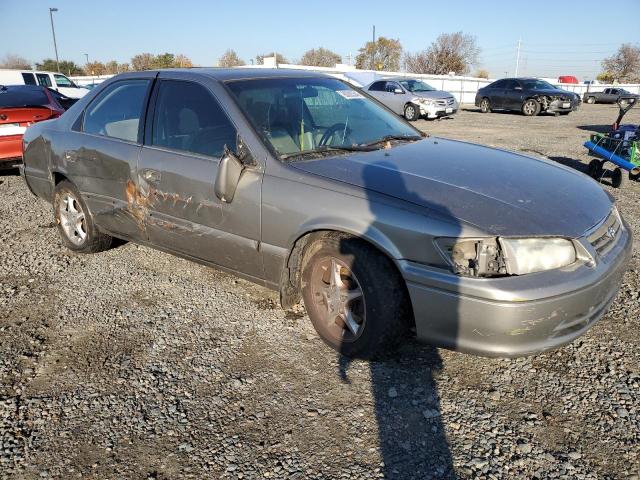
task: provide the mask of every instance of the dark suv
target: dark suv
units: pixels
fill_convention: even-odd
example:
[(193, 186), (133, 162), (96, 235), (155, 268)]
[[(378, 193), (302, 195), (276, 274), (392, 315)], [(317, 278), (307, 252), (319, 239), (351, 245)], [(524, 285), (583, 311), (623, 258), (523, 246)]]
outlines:
[(556, 114), (567, 114), (577, 109), (581, 102), (580, 97), (573, 93), (556, 87), (543, 80), (532, 78), (506, 78), (494, 82), (489, 85), (478, 90), (475, 100), (475, 105), (479, 107), (484, 114), (495, 110), (503, 110), (520, 111), (527, 116), (534, 116), (544, 112), (548, 112)]

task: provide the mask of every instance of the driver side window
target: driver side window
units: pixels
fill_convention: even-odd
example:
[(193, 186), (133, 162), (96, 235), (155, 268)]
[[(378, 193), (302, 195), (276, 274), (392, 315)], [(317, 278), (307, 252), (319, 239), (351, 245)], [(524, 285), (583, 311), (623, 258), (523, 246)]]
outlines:
[(159, 85), (153, 120), (151, 145), (186, 152), (218, 158), (222, 156), (225, 144), (232, 150), (236, 147), (236, 130), (218, 103), (209, 91), (203, 86), (189, 81), (163, 80)]

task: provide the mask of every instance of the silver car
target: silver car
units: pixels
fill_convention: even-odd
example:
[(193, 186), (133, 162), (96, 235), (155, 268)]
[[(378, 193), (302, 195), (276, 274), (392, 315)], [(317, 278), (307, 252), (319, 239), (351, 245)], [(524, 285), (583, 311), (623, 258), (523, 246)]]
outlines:
[(393, 346), (412, 332), (431, 344), (482, 355), (515, 356), (547, 350), (575, 339), (595, 323), (614, 299), (631, 252), (632, 235), (611, 199), (593, 179), (561, 165), (478, 145), (426, 136), (360, 91), (337, 79), (310, 72), (255, 69), (193, 69), (123, 73), (99, 85), (58, 119), (34, 124), (24, 133), (24, 180), (33, 193), (50, 202), (63, 245), (76, 252), (91, 253), (109, 249), (115, 236), (230, 272), (278, 291), (285, 309), (303, 300), (312, 323), (325, 342), (345, 355), (369, 357)]
[(449, 92), (437, 90), (421, 80), (413, 78), (394, 78), (375, 81), (365, 87), (364, 90), (396, 113), (403, 116), (409, 121), (413, 121), (423, 117), (430, 119), (453, 115), (457, 112), (459, 105), (454, 96)]

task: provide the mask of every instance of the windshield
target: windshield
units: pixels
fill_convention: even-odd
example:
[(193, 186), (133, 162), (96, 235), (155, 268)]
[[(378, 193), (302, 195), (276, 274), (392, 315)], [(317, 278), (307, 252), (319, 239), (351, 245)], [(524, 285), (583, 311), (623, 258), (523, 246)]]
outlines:
[(524, 89), (529, 90), (546, 90), (550, 89), (554, 90), (558, 89), (558, 88), (545, 81), (541, 80), (533, 79), (535, 80), (521, 80)]
[(415, 80), (401, 80), (399, 83), (406, 89), (411, 92), (424, 92), (435, 91), (436, 89), (426, 83), (419, 80)]
[(69, 79), (66, 76), (58, 74), (55, 74), (54, 76), (56, 83), (58, 87), (64, 87), (77, 88), (77, 86)]
[(234, 81), (227, 84), (241, 108), (264, 140), (282, 157), (309, 152), (364, 149), (366, 145), (390, 137), (420, 138), (420, 133), (402, 120), (347, 84), (332, 78), (274, 78)]

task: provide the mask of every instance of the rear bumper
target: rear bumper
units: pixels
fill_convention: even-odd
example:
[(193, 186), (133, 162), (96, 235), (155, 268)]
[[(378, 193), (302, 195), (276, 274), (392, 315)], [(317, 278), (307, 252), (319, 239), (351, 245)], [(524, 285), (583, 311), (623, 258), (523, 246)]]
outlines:
[(0, 169), (6, 161), (14, 163), (17, 161), (21, 161), (22, 155), (22, 135), (13, 135), (9, 136), (0, 136)]
[(442, 347), (484, 356), (513, 357), (528, 355), (552, 349), (570, 342), (584, 333), (605, 313), (618, 291), (632, 251), (632, 235), (626, 224), (622, 236), (613, 249), (593, 267), (581, 264), (561, 269), (516, 277), (489, 279), (477, 279), (463, 278), (405, 261), (401, 266), (408, 288), (414, 312), (418, 339)]

